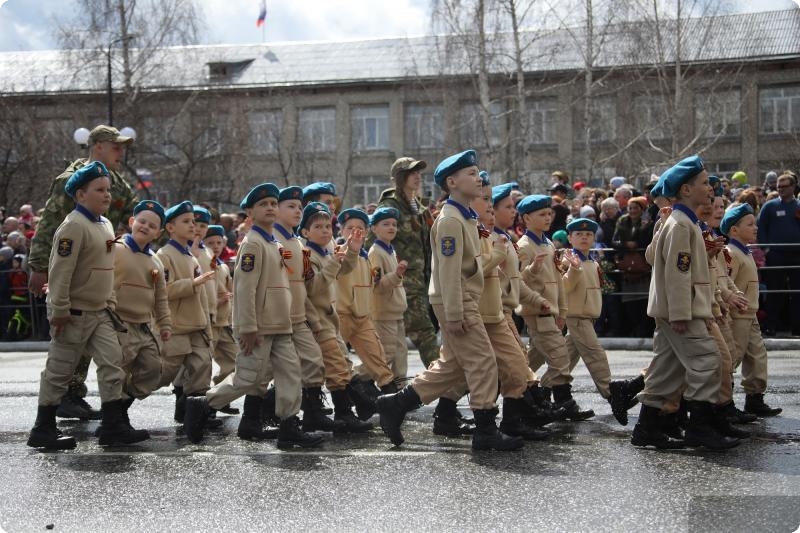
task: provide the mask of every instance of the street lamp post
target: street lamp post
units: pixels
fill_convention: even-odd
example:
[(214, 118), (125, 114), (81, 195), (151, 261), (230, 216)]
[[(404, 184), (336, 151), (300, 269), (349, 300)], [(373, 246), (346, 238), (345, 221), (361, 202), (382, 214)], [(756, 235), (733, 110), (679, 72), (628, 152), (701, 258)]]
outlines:
[(111, 50), (113, 45), (119, 43), (132, 40), (136, 37), (136, 34), (130, 34), (113, 40), (109, 43), (106, 51), (107, 59), (107, 96), (108, 118), (108, 125), (113, 127), (113, 95), (112, 80), (111, 57)]

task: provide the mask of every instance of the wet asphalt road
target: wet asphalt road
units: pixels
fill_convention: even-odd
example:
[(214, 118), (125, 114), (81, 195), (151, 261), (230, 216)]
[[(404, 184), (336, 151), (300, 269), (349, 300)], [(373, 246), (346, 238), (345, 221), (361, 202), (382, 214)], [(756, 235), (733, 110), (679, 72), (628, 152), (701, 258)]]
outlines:
[[(592, 407), (598, 415), (588, 422), (554, 425), (551, 441), (527, 444), (521, 453), (471, 452), (469, 440), (439, 438), (431, 433), (432, 405), (412, 413), (404, 426), (406, 444), (394, 450), (378, 429), (367, 435), (331, 438), (318, 450), (287, 452), (277, 450), (273, 442), (257, 443), (240, 441), (235, 434), (238, 417), (227, 417), (224, 426), (199, 445), (189, 443), (172, 420), (173, 397), (164, 390), (131, 408), (132, 425), (150, 430), (154, 438), (135, 447), (102, 449), (91, 436), (98, 422), (61, 421), (60, 427), (80, 440), (76, 451), (43, 454), (24, 446), (35, 415), (38, 375), (44, 363), (44, 354), (0, 353), (0, 528), (10, 532), (43, 531), (114, 532), (163, 531), (638, 531), (795, 531), (800, 522), (800, 353), (770, 352), (770, 403), (785, 408), (782, 416), (751, 425), (757, 436), (727, 454), (679, 451), (667, 453), (633, 448), (628, 440), (639, 407), (626, 428), (616, 423), (582, 365), (576, 370), (575, 397), (585, 407)], [(614, 377), (631, 377), (649, 362), (649, 352), (609, 352)], [(89, 402), (100, 406), (92, 371)], [(415, 351), (409, 356), (411, 374), (421, 369)], [(736, 401), (744, 403), (740, 389)]]

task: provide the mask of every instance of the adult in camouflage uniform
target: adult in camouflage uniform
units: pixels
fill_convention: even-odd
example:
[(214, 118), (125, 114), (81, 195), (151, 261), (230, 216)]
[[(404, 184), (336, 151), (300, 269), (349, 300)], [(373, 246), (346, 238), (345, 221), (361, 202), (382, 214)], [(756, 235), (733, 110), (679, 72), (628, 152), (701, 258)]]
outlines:
[(382, 192), (378, 207), (392, 207), (400, 211), (401, 216), (398, 225), (398, 232), (392, 244), (396, 251), (398, 260), (405, 260), (408, 264), (403, 283), (407, 295), (408, 307), (404, 315), (406, 333), (418, 350), (422, 361), (426, 368), (439, 357), (439, 346), (428, 305), (428, 288), (431, 270), (430, 228), (433, 221), (432, 216), (417, 197), (422, 178), (421, 171), (426, 168), (426, 163), (409, 157), (403, 157), (396, 160), (391, 168), (391, 174), (396, 186)]
[[(43, 294), (43, 286), (47, 281), (48, 264), (55, 232), (64, 219), (75, 207), (74, 200), (65, 193), (64, 186), (71, 175), (78, 169), (92, 161), (101, 161), (111, 173), (111, 185), (112, 203), (106, 216), (111, 222), (115, 229), (126, 226), (138, 199), (128, 183), (119, 173), (122, 168), (126, 147), (133, 142), (133, 138), (121, 136), (118, 130), (109, 126), (100, 125), (93, 129), (89, 137), (89, 159), (79, 159), (73, 162), (52, 182), (45, 207), (32, 241), (28, 264), (32, 270), (30, 281), (30, 290), (37, 297)], [(57, 415), (66, 418), (101, 419), (99, 411), (93, 409), (84, 399), (87, 393), (85, 384), (91, 359), (88, 354), (84, 354), (69, 385), (68, 391), (59, 407)]]

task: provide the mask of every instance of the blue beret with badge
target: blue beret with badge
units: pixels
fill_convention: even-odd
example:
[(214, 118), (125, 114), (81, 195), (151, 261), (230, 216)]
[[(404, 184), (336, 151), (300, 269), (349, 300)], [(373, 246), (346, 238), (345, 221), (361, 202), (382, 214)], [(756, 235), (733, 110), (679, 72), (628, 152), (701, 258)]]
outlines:
[(164, 222), (168, 223), (178, 216), (188, 213), (193, 213), (193, 204), (187, 200), (173, 206), (166, 210)]
[(77, 170), (70, 176), (65, 185), (64, 189), (66, 194), (74, 198), (76, 191), (95, 179), (110, 176), (109, 171), (103, 163), (99, 161), (93, 161)]
[(337, 217), (340, 224), (344, 225), (348, 221), (354, 218), (363, 221), (367, 228), (369, 225), (369, 215), (364, 211), (360, 209), (353, 208), (349, 208), (342, 211)]
[(721, 179), (715, 175), (710, 175), (709, 178), (709, 185), (712, 187), (715, 197), (722, 197), (724, 193), (721, 183)]
[(307, 186), (302, 189), (303, 196), (303, 200), (307, 200), (309, 197), (317, 195), (325, 194), (336, 195), (336, 189), (334, 184), (329, 182), (316, 182)]
[(599, 227), (598, 223), (593, 220), (586, 218), (579, 218), (570, 222), (566, 227), (566, 231), (569, 233), (576, 231), (590, 231), (596, 233)]
[(220, 225), (210, 225), (206, 234), (206, 238), (214, 236), (218, 236), (224, 238), (226, 237), (226, 233), (224, 227)]
[(489, 175), (487, 171), (483, 170), (479, 172), (479, 175), (481, 179), (482, 186), (489, 186), (491, 182), (490, 181)]
[(374, 211), (370, 219), (370, 225), (374, 225), (378, 223), (383, 220), (394, 219), (400, 222), (400, 212), (396, 208), (390, 207), (380, 207)]
[(724, 214), (720, 224), (720, 230), (722, 234), (728, 236), (730, 229), (734, 226), (744, 217), (749, 214), (754, 216), (754, 211), (750, 205), (746, 203), (740, 204), (729, 208)]
[(528, 214), (539, 210), (551, 207), (552, 198), (548, 195), (535, 194), (524, 197), (517, 205), (517, 210), (520, 215)]
[(280, 192), (278, 187), (271, 183), (263, 183), (252, 188), (240, 203), (240, 208), (245, 209), (252, 208), (255, 203), (266, 197), (270, 197), (278, 199)]
[(302, 201), (303, 197), (303, 189), (298, 186), (291, 186), (284, 188), (279, 191), (278, 201), (281, 202), (289, 200), (298, 200)]
[(441, 161), (434, 171), (434, 182), (440, 187), (444, 187), (446, 178), (452, 175), (459, 170), (472, 166), (478, 165), (478, 157), (475, 150), (466, 150), (466, 151), (450, 156)]
[(199, 206), (193, 206), (194, 220), (201, 223), (209, 224), (211, 220), (211, 214), (209, 210), (203, 207)]
[(512, 182), (492, 187), (492, 204), (495, 205), (504, 199), (510, 196), (511, 193), (514, 189), (514, 183), (516, 182)]
[(165, 212), (163, 207), (157, 202), (153, 200), (145, 200), (140, 202), (133, 208), (133, 215), (135, 216), (139, 213), (143, 211), (151, 211), (158, 215), (161, 221), (162, 227), (165, 221)]
[(331, 216), (330, 210), (326, 204), (319, 202), (310, 202), (304, 207), (300, 224), (299, 228), (305, 228), (310, 219), (315, 215), (319, 213), (323, 213), (329, 217)]
[(703, 161), (698, 155), (694, 155), (681, 160), (662, 174), (659, 181), (663, 181), (662, 192), (663, 196), (670, 198), (676, 197), (681, 186), (700, 173), (705, 169)]

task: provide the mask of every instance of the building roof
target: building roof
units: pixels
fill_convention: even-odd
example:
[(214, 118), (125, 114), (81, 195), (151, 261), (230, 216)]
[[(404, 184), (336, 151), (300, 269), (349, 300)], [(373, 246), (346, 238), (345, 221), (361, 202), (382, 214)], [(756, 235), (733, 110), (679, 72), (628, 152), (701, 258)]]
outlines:
[[(155, 52), (149, 61), (146, 75), (136, 82), (143, 90), (156, 90), (219, 87), (239, 88), (336, 85), (351, 83), (376, 83), (471, 73), (469, 47), (460, 36), (425, 36), (354, 41), (265, 43), (248, 45), (207, 45), (168, 47)], [(731, 62), (781, 59), (800, 56), (800, 9), (698, 18), (684, 21), (681, 60), (688, 63)], [(82, 93), (106, 91), (106, 57), (104, 52), (86, 63), (85, 51), (0, 52), (0, 93), (15, 94)], [(596, 32), (602, 42), (594, 62), (597, 68), (671, 63), (675, 56), (675, 20), (661, 22), (665, 53), (658, 55), (653, 34), (642, 21), (614, 24)], [(524, 31), (526, 72), (538, 73), (583, 69), (582, 44), (586, 38), (582, 28)], [(513, 72), (511, 34), (501, 33), (492, 36), (490, 70), (496, 73)], [(115, 66), (114, 87), (122, 85), (121, 74)]]

